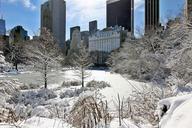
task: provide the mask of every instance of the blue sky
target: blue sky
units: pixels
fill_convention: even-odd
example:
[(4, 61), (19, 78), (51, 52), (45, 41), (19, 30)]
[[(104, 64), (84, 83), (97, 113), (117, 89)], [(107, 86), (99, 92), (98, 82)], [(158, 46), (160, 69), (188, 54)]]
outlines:
[[(10, 29), (17, 25), (22, 25), (28, 32), (30, 36), (31, 36), (38, 32), (40, 25), (40, 4), (47, 0), (2, 0), (1, 11), (2, 12), (6, 21), (6, 27), (8, 31)], [(69, 36), (69, 28), (77, 25), (81, 26), (81, 30), (87, 30), (88, 28), (88, 22), (92, 20), (98, 20), (99, 28), (100, 29), (104, 28), (106, 25), (106, 4), (105, 6), (106, 0), (66, 0), (67, 4), (67, 39)], [(167, 17), (173, 17), (179, 14), (181, 11), (184, 4), (184, 0), (161, 0), (161, 22), (165, 22)], [(144, 19), (144, 0), (135, 0), (135, 28), (143, 29)]]

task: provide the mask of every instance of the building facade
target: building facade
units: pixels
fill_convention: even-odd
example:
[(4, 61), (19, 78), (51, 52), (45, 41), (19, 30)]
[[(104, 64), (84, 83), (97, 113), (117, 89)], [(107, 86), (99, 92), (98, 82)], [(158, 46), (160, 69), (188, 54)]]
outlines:
[(81, 34), (81, 40), (86, 47), (87, 49), (88, 47), (89, 43), (88, 45), (89, 39), (89, 34), (90, 36), (89, 31), (82, 31)]
[(18, 43), (22, 43), (20, 42), (28, 40), (31, 38), (28, 36), (28, 32), (21, 26), (17, 26), (12, 29), (11, 30), (9, 36), (9, 43), (11, 44)]
[(78, 29), (77, 30), (81, 31), (80, 26), (73, 26), (75, 27), (71, 27), (70, 30), (70, 40), (72, 40), (72, 37), (74, 30)]
[(72, 38), (70, 46), (71, 51), (72, 50), (77, 50), (79, 47), (81, 43), (81, 34), (79, 30), (80, 29), (74, 29), (73, 33), (72, 34)]
[(131, 16), (131, 4), (132, 0), (108, 0), (107, 3), (107, 27), (115, 27), (117, 24), (117, 26), (121, 26), (125, 28), (126, 30), (131, 31), (131, 27), (132, 17), (133, 19), (135, 18)]
[(145, 33), (146, 33), (151, 30), (154, 30), (160, 26), (160, 20), (159, 22), (160, 18), (160, 5), (159, 0), (145, 0)]
[(66, 2), (63, 0), (48, 0), (48, 1), (42, 4), (41, 7), (41, 28), (45, 27), (45, 28), (49, 29), (52, 33), (54, 37), (57, 41), (58, 42), (60, 47), (63, 48), (65, 46), (66, 30)]
[(6, 31), (5, 20), (4, 19), (0, 19), (0, 34), (1, 36), (6, 35)]
[(105, 64), (105, 63), (110, 52), (112, 52), (114, 50), (119, 48), (120, 47), (121, 39), (121, 28), (111, 28), (107, 30), (98, 31), (94, 34), (89, 37), (89, 51), (94, 58), (94, 63), (99, 64)]
[(90, 35), (94, 34), (97, 30), (97, 21), (96, 20), (94, 21), (89, 22), (89, 31)]

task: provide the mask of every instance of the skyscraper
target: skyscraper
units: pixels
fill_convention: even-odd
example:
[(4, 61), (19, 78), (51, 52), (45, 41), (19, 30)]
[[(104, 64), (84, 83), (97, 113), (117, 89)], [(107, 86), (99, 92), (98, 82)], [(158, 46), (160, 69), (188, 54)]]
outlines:
[(160, 14), (159, 0), (145, 0), (145, 32), (156, 29), (159, 25), (160, 23), (159, 18), (160, 20), (159, 16), (160, 16), (159, 12)]
[(72, 40), (72, 36), (75, 29), (76, 31), (76, 29), (80, 31), (79, 32), (81, 31), (80, 26), (73, 26), (75, 27), (71, 27), (70, 30), (70, 40)]
[(81, 34), (79, 30), (80, 29), (74, 29), (73, 33), (72, 34), (72, 38), (70, 46), (70, 49), (77, 50), (79, 47), (81, 43)]
[(41, 5), (41, 28), (44, 27), (45, 27), (50, 30), (55, 38), (58, 42), (60, 47), (64, 48), (63, 47), (65, 46), (66, 28), (66, 2), (63, 0), (48, 0), (48, 1)]
[(5, 20), (4, 19), (0, 19), (0, 35), (6, 35), (6, 33)]
[(90, 35), (94, 34), (97, 30), (97, 21), (96, 20), (94, 21), (89, 22), (89, 31)]
[(108, 0), (107, 3), (107, 27), (113, 27), (117, 25), (123, 27), (129, 31), (131, 31), (131, 23), (132, 19), (130, 18), (135, 18), (131, 16), (131, 1), (133, 0)]
[(192, 0), (186, 0), (186, 13), (187, 19), (191, 21), (192, 23)]

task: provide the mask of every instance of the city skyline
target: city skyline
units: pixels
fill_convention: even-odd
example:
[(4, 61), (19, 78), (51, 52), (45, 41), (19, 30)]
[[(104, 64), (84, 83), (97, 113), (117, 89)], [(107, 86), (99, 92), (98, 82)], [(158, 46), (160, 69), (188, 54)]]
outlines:
[[(9, 30), (15, 26), (20, 25), (21, 25), (27, 30), (28, 30), (30, 36), (33, 36), (35, 32), (36, 33), (37, 33), (40, 27), (40, 5), (47, 0), (37, 0), (39, 1), (33, 0), (2, 0), (2, 10), (4, 17), (6, 21), (6, 29)], [(81, 26), (81, 30), (84, 31), (84, 30), (88, 30), (89, 26), (89, 21), (96, 20), (98, 21), (98, 29), (102, 29), (106, 27), (106, 1), (104, 0), (96, 0), (92, 1), (88, 0), (66, 0), (67, 4), (67, 20), (66, 35), (66, 39), (69, 39), (70, 35), (70, 27), (77, 26)], [(161, 21), (165, 22), (168, 15), (172, 16), (179, 15), (176, 13), (179, 13), (182, 8), (184, 1), (178, 0), (161, 0), (160, 9)], [(140, 29), (144, 29), (144, 0), (135, 0), (135, 29), (138, 29), (140, 26)], [(174, 6), (168, 6), (173, 2), (174, 2)], [(163, 14), (166, 13), (166, 15)], [(14, 18), (17, 17), (19, 18)]]

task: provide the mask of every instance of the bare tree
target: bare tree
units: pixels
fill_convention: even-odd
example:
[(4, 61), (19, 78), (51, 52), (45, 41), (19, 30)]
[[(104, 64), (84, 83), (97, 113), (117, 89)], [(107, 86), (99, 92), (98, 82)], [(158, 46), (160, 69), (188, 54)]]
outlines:
[(26, 59), (23, 55), (24, 53), (24, 46), (25, 44), (24, 43), (18, 44), (20, 43), (16, 43), (14, 44), (8, 45), (10, 46), (5, 49), (8, 51), (8, 55), (7, 53), (6, 57), (8, 60), (8, 61), (12, 63), (15, 68), (15, 70), (19, 71), (18, 70), (18, 64), (23, 63), (25, 63)]
[(83, 44), (82, 42), (79, 47), (75, 53), (73, 53), (73, 57), (72, 60), (73, 64), (75, 67), (75, 72), (79, 79), (80, 77), (81, 81), (82, 87), (84, 87), (84, 83), (85, 79), (89, 77), (91, 74), (87, 71), (86, 70), (92, 63), (90, 58), (89, 53), (86, 48)]
[(29, 63), (35, 66), (34, 67), (34, 68), (41, 73), (42, 73), (44, 82), (44, 87), (47, 88), (48, 80), (48, 74), (51, 70), (56, 68), (60, 66), (60, 62), (62, 58), (60, 55), (61, 55), (60, 50), (58, 46), (56, 40), (55, 42), (54, 38), (50, 32), (50, 31), (45, 28), (42, 28), (41, 33), (41, 35), (37, 38), (30, 41), (29, 42), (26, 48), (26, 54), (29, 59)]

